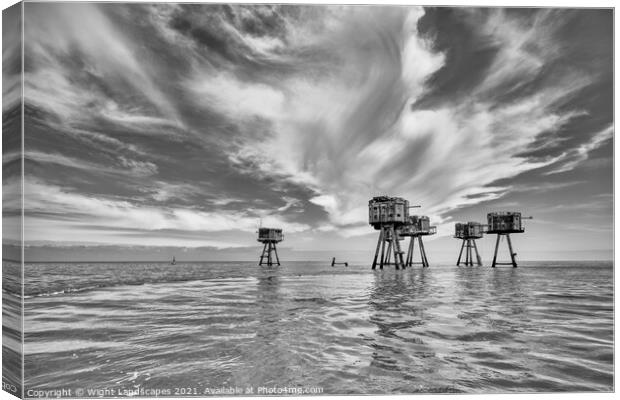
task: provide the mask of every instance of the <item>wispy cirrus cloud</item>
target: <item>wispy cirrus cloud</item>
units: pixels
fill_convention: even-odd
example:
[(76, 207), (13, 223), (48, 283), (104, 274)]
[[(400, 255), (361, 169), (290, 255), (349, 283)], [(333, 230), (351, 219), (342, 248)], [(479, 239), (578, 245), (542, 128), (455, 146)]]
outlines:
[[(259, 214), (250, 214), (244, 211), (230, 212), (226, 214), (219, 212), (207, 212), (189, 208), (161, 207), (137, 205), (125, 199), (104, 198), (75, 193), (71, 188), (63, 188), (38, 182), (34, 179), (28, 179), (24, 187), (26, 213), (25, 222), (28, 229), (27, 240), (47, 240), (46, 236), (55, 228), (60, 236), (64, 235), (78, 237), (82, 235), (83, 240), (91, 235), (93, 227), (103, 230), (117, 230), (130, 229), (136, 232), (142, 232), (146, 238), (163, 230), (195, 232), (240, 231), (254, 232), (260, 217), (264, 223), (280, 226), (292, 233), (309, 229), (302, 224), (284, 222), (277, 214), (266, 210), (255, 210)], [(193, 241), (196, 245), (221, 247), (221, 243), (206, 239), (201, 241), (199, 237), (195, 237)]]
[(580, 145), (576, 149), (572, 149), (563, 154), (556, 164), (557, 166), (553, 169), (546, 172), (547, 175), (560, 173), (570, 171), (584, 161), (588, 159), (590, 152), (600, 147), (605, 143), (613, 138), (614, 129), (612, 124), (591, 136), (590, 140)]
[[(97, 80), (105, 81), (109, 85), (119, 85), (120, 89), (130, 87), (136, 92), (142, 94), (147, 101), (156, 108), (158, 114), (170, 120), (178, 120), (175, 107), (155, 82), (149, 64), (138, 58), (139, 50), (120, 33), (114, 24), (105, 14), (96, 4), (39, 4), (26, 7), (26, 16), (32, 22), (25, 31), (26, 49), (26, 62), (30, 68), (26, 75), (25, 95), (29, 103), (40, 104), (45, 107), (54, 109), (59, 115), (71, 120), (83, 118), (84, 105), (97, 104), (108, 97), (99, 90), (83, 91), (74, 91), (76, 81), (83, 80), (82, 84), (91, 85), (91, 89), (96, 89)], [(75, 69), (68, 62), (77, 62), (81, 73), (76, 76)], [(115, 93), (118, 99), (124, 98), (123, 93)], [(38, 68), (42, 63), (48, 63), (47, 68)], [(124, 71), (122, 75), (116, 74), (120, 70)], [(90, 109), (96, 112), (96, 106)]]

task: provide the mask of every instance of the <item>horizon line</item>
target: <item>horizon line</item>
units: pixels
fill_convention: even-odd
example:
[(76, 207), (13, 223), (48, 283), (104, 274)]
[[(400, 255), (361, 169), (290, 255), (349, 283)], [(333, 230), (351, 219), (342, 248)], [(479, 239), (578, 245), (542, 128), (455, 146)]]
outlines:
[[(2, 261), (6, 261), (16, 263), (34, 263), (38, 264), (47, 263), (116, 263), (170, 263), (170, 261), (160, 260), (133, 260), (111, 261), (81, 260), (75, 261), (61, 260), (37, 261), (23, 260), (23, 261), (5, 258), (3, 256)], [(611, 262), (615, 264), (615, 259), (588, 259), (584, 260), (566, 259), (548, 259), (546, 260), (519, 260), (519, 263), (524, 262), (528, 263), (529, 262)], [(181, 260), (176, 260), (176, 264), (183, 263), (215, 263), (219, 262), (224, 263), (248, 263), (254, 261), (242, 260), (189, 260), (185, 261)], [(286, 260), (286, 262), (323, 262), (320, 260), (314, 260), (299, 259), (295, 260)], [(354, 261), (348, 263), (358, 265), (363, 263)], [(281, 262), (282, 265), (285, 262)], [(442, 264), (441, 262), (436, 264)]]

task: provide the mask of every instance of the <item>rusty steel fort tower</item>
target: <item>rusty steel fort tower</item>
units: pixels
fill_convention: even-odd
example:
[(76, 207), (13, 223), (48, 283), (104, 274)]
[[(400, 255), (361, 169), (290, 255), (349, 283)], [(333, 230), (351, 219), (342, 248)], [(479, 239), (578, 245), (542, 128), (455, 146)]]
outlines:
[(476, 260), (478, 266), (482, 266), (482, 261), (477, 248), (475, 240), (483, 237), (483, 225), (477, 222), (469, 222), (465, 223), (455, 223), (455, 233), (454, 238), (462, 240), (462, 245), (456, 265), (460, 266), (464, 248), (466, 256), (464, 266), (473, 266), (472, 248), (475, 250)]
[[(522, 217), (520, 212), (493, 212), (487, 214), (488, 227), (487, 232), (489, 234), (497, 234), (497, 237), (492, 265), (493, 269), (497, 265), (511, 265), (515, 268), (517, 267), (516, 258), (517, 253), (513, 251), (510, 235), (512, 233), (523, 233), (525, 230), (521, 220), (526, 219), (532, 219), (532, 217)], [(500, 238), (505, 237), (506, 237), (510, 253), (511, 261), (510, 263), (504, 263), (496, 262), (497, 258), (498, 249), (500, 242)]]
[[(392, 253), (394, 257), (394, 265), (396, 269), (405, 268), (414, 264), (413, 259), (415, 240), (419, 243), (421, 263), (424, 268), (429, 266), (422, 238), (424, 236), (436, 234), (436, 226), (430, 226), (430, 219), (426, 216), (409, 216), (409, 209), (417, 206), (409, 206), (408, 200), (398, 197), (379, 196), (372, 198), (369, 202), (369, 224), (380, 232), (372, 265), (372, 269), (376, 269), (378, 263), (380, 270), (385, 265), (391, 265)], [(410, 241), (406, 259), (403, 261), (403, 253), (399, 242), (408, 236), (410, 237)]]
[[(422, 238), (425, 236), (436, 234), (436, 226), (430, 226), (430, 220), (428, 216), (419, 216), (415, 215), (408, 218), (408, 223), (400, 228), (400, 236), (409, 236), (410, 240), (406, 259), (405, 266), (411, 266), (415, 264), (420, 264), (424, 267), (428, 267), (429, 263), (426, 254)], [(413, 258), (416, 238), (417, 239), (420, 252), (420, 257), (421, 261), (418, 263), (414, 263)]]
[(267, 266), (271, 266), (274, 264), (272, 254), (273, 252), (278, 266), (280, 265), (278, 254), (277, 255), (276, 243), (283, 241), (283, 236), (282, 229), (268, 228), (259, 228), (257, 241), (263, 243), (264, 245), (259, 262), (259, 266), (266, 264)]
[(403, 258), (403, 252), (400, 247), (400, 243), (399, 228), (408, 223), (409, 211), (409, 201), (399, 197), (377, 196), (372, 198), (369, 202), (369, 223), (376, 230), (380, 231), (373, 262), (372, 269), (376, 269), (380, 251), (379, 268), (381, 269), (390, 263), (391, 252), (393, 252), (395, 269), (406, 268)]

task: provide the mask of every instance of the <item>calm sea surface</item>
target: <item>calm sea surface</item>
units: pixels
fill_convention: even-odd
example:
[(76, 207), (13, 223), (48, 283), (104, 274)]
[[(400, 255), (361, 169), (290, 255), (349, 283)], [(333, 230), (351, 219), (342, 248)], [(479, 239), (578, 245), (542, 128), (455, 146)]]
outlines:
[(459, 267), (444, 265), (395, 271), (392, 267), (372, 272), (366, 265), (333, 268), (323, 263), (298, 262), (275, 267), (259, 267), (252, 263), (68, 263), (26, 265), (25, 338), (25, 389), (88, 388), (123, 390), (187, 388), (201, 396), (206, 388), (237, 387), (275, 387), (321, 388), (324, 394), (363, 393), (613, 391), (613, 271), (611, 263), (524, 263), (519, 268)]

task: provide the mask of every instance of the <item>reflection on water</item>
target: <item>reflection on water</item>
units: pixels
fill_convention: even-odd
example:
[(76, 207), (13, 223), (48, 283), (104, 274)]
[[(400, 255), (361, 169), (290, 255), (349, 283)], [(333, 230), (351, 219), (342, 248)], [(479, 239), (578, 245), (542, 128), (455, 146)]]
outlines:
[(363, 393), (569, 391), (608, 391), (613, 389), (613, 286), (611, 265), (548, 264), (509, 268), (459, 268), (451, 266), (370, 271), (366, 265), (336, 269), (317, 263), (297, 263), (261, 269), (250, 263), (199, 263), (173, 266), (133, 264), (39, 264), (26, 267), (30, 283), (26, 305), (26, 387), (70, 387), (117, 388), (257, 386), (321, 386), (326, 394)]
[(387, 391), (396, 393), (431, 392), (437, 391), (448, 392), (457, 390), (444, 382), (438, 367), (439, 361), (433, 346), (428, 343), (423, 333), (431, 322), (429, 309), (437, 305), (432, 296), (441, 297), (441, 288), (433, 284), (434, 277), (425, 269), (401, 271), (382, 271), (375, 274), (375, 280), (369, 303), (373, 310), (370, 321), (378, 326), (372, 343), (373, 351), (370, 365), (374, 376), (379, 376), (383, 378), (375, 391)]

